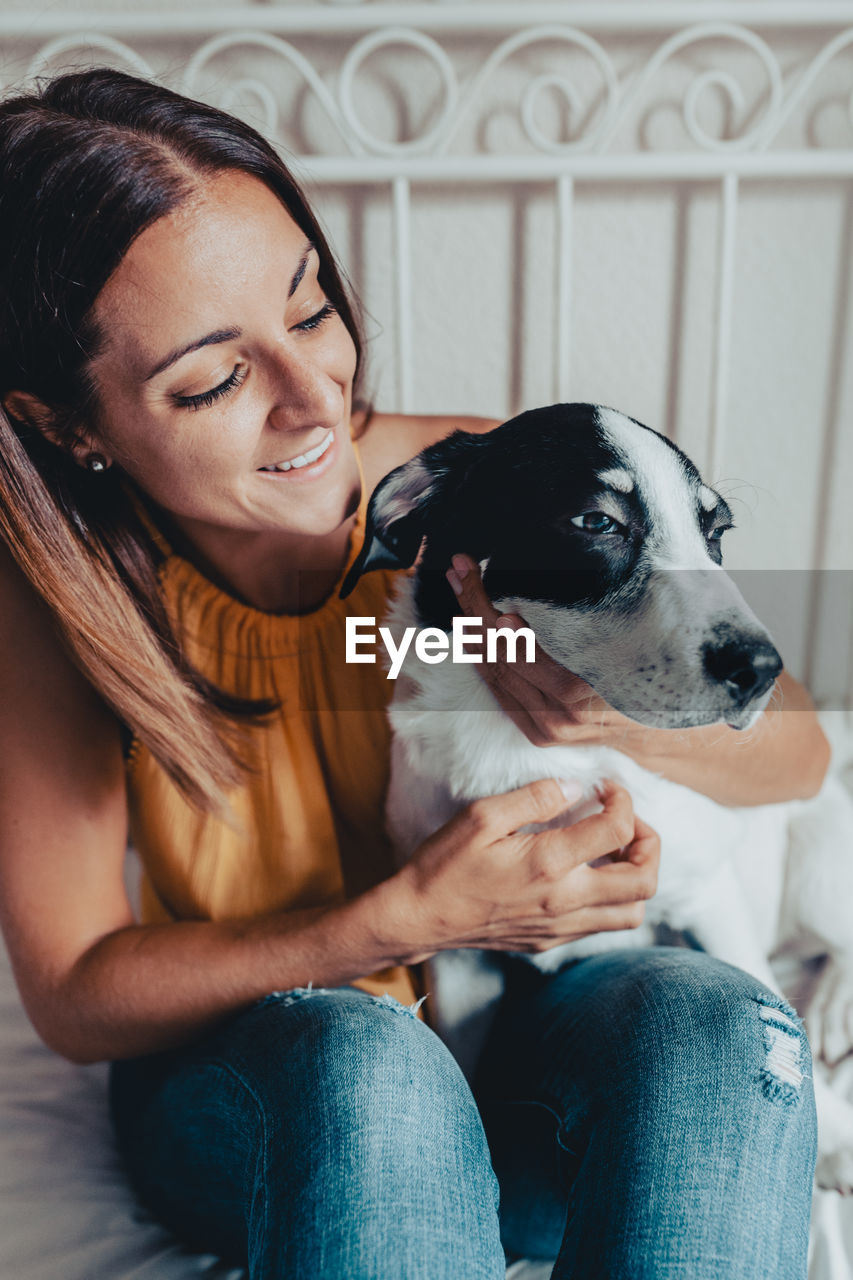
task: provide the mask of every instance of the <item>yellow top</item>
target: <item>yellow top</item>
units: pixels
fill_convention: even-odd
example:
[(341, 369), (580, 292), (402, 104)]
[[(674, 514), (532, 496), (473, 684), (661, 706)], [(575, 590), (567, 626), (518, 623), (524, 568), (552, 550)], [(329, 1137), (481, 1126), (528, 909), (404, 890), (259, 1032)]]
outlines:
[[(229, 798), (243, 828), (241, 834), (213, 815), (198, 812), (185, 801), (146, 747), (135, 740), (128, 763), (131, 835), (143, 865), (142, 905), (143, 921), (239, 919), (339, 902), (386, 878), (395, 869), (383, 820), (390, 756), (390, 736), (385, 710), (392, 686), (380, 664), (345, 664), (345, 616), (382, 617), (396, 571), (374, 571), (362, 578), (346, 601), (337, 597), (341, 580), (361, 547), (368, 496), (362, 476), (362, 493), (345, 568), (329, 596), (313, 611), (298, 615), (271, 615), (240, 602), (202, 576), (194, 566), (168, 548), (160, 573), (165, 602), (178, 639), (194, 667), (222, 689), (242, 697), (276, 699), (282, 706), (268, 721), (249, 730), (250, 758), (255, 771)], [(356, 985), (376, 994), (388, 992), (407, 1005), (416, 999), (416, 972), (400, 965), (359, 979)]]

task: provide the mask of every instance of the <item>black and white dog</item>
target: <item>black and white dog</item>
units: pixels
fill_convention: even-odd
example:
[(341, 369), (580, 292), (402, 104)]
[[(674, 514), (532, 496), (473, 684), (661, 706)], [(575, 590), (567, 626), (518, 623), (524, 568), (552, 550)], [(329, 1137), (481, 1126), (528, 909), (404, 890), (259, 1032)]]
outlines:
[[(675, 729), (717, 723), (748, 730), (766, 707), (782, 664), (773, 642), (721, 565), (721, 536), (733, 523), (726, 501), (703, 481), (691, 461), (667, 439), (611, 408), (565, 403), (526, 412), (483, 436), (458, 431), (383, 478), (371, 498), (363, 547), (341, 590), (346, 596), (361, 574), (379, 566), (410, 567), (422, 551), (415, 573), (403, 580), (385, 623), (398, 641), (408, 626), (450, 632), (457, 602), (444, 574), (454, 551), (465, 551), (480, 563), (485, 591), (501, 613), (520, 613), (550, 657), (588, 682), (612, 707), (641, 724)], [(536, 747), (505, 714), (471, 664), (421, 660), (410, 646), (390, 710), (394, 737), (387, 824), (401, 862), (463, 805), (546, 776), (578, 779), (589, 799), (557, 821), (568, 823), (596, 807), (596, 784), (611, 777), (629, 788), (637, 813), (657, 830), (663, 842), (659, 886), (641, 929), (597, 935), (525, 958), (546, 970), (574, 957), (619, 946), (649, 945), (660, 923), (690, 934), (705, 950), (752, 973), (776, 991), (767, 958), (784, 937), (811, 936), (831, 957), (834, 1011), (829, 1025), (846, 1033), (853, 1010), (853, 804), (839, 783), (829, 783), (815, 801), (732, 810), (640, 767), (626, 755), (607, 747)], [(469, 950), (439, 953), (430, 966), (433, 1021), (469, 1074), (501, 987), (501, 967), (495, 953)], [(820, 1184), (853, 1191), (853, 1110), (817, 1081), (821, 1143)], [(769, 1066), (784, 1084), (799, 1087), (798, 1042), (778, 1004), (767, 1005)]]

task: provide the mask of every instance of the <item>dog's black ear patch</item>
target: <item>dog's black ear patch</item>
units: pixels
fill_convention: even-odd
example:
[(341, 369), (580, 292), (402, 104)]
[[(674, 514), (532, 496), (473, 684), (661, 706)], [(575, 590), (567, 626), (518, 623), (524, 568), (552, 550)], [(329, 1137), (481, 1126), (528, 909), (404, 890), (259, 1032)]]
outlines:
[(363, 546), (342, 583), (339, 594), (344, 599), (351, 593), (362, 574), (378, 568), (408, 569), (416, 560), (424, 535), (427, 507), (444, 500), (456, 489), (456, 480), (466, 471), (468, 456), (475, 456), (481, 438), (474, 433), (456, 431), (385, 476), (373, 491), (368, 508)]

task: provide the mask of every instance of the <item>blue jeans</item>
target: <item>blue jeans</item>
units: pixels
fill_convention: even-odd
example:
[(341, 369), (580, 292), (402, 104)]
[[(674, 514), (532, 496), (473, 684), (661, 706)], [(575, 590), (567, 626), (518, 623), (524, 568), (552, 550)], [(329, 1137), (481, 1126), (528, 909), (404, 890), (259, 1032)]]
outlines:
[(186, 1049), (113, 1064), (110, 1093), (116, 1130), (134, 1185), (149, 1207), (189, 1243), (246, 1265), (253, 1280), (503, 1280), (507, 1256), (555, 1257), (555, 1280), (804, 1280), (816, 1136), (808, 1047), (794, 1013), (750, 976), (702, 953), (673, 948), (613, 952), (576, 962), (554, 976), (509, 961), (508, 985), (472, 1091), (437, 1035), (402, 1006), (351, 987), (274, 994)]

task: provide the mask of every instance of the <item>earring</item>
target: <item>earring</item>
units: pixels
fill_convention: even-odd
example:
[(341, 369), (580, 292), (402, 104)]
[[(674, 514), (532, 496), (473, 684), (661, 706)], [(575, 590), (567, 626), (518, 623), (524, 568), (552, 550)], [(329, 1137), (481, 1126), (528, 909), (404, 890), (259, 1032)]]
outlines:
[(89, 454), (86, 460), (86, 465), (89, 471), (93, 473), (103, 473), (107, 468), (107, 461), (101, 454), (94, 452)]

